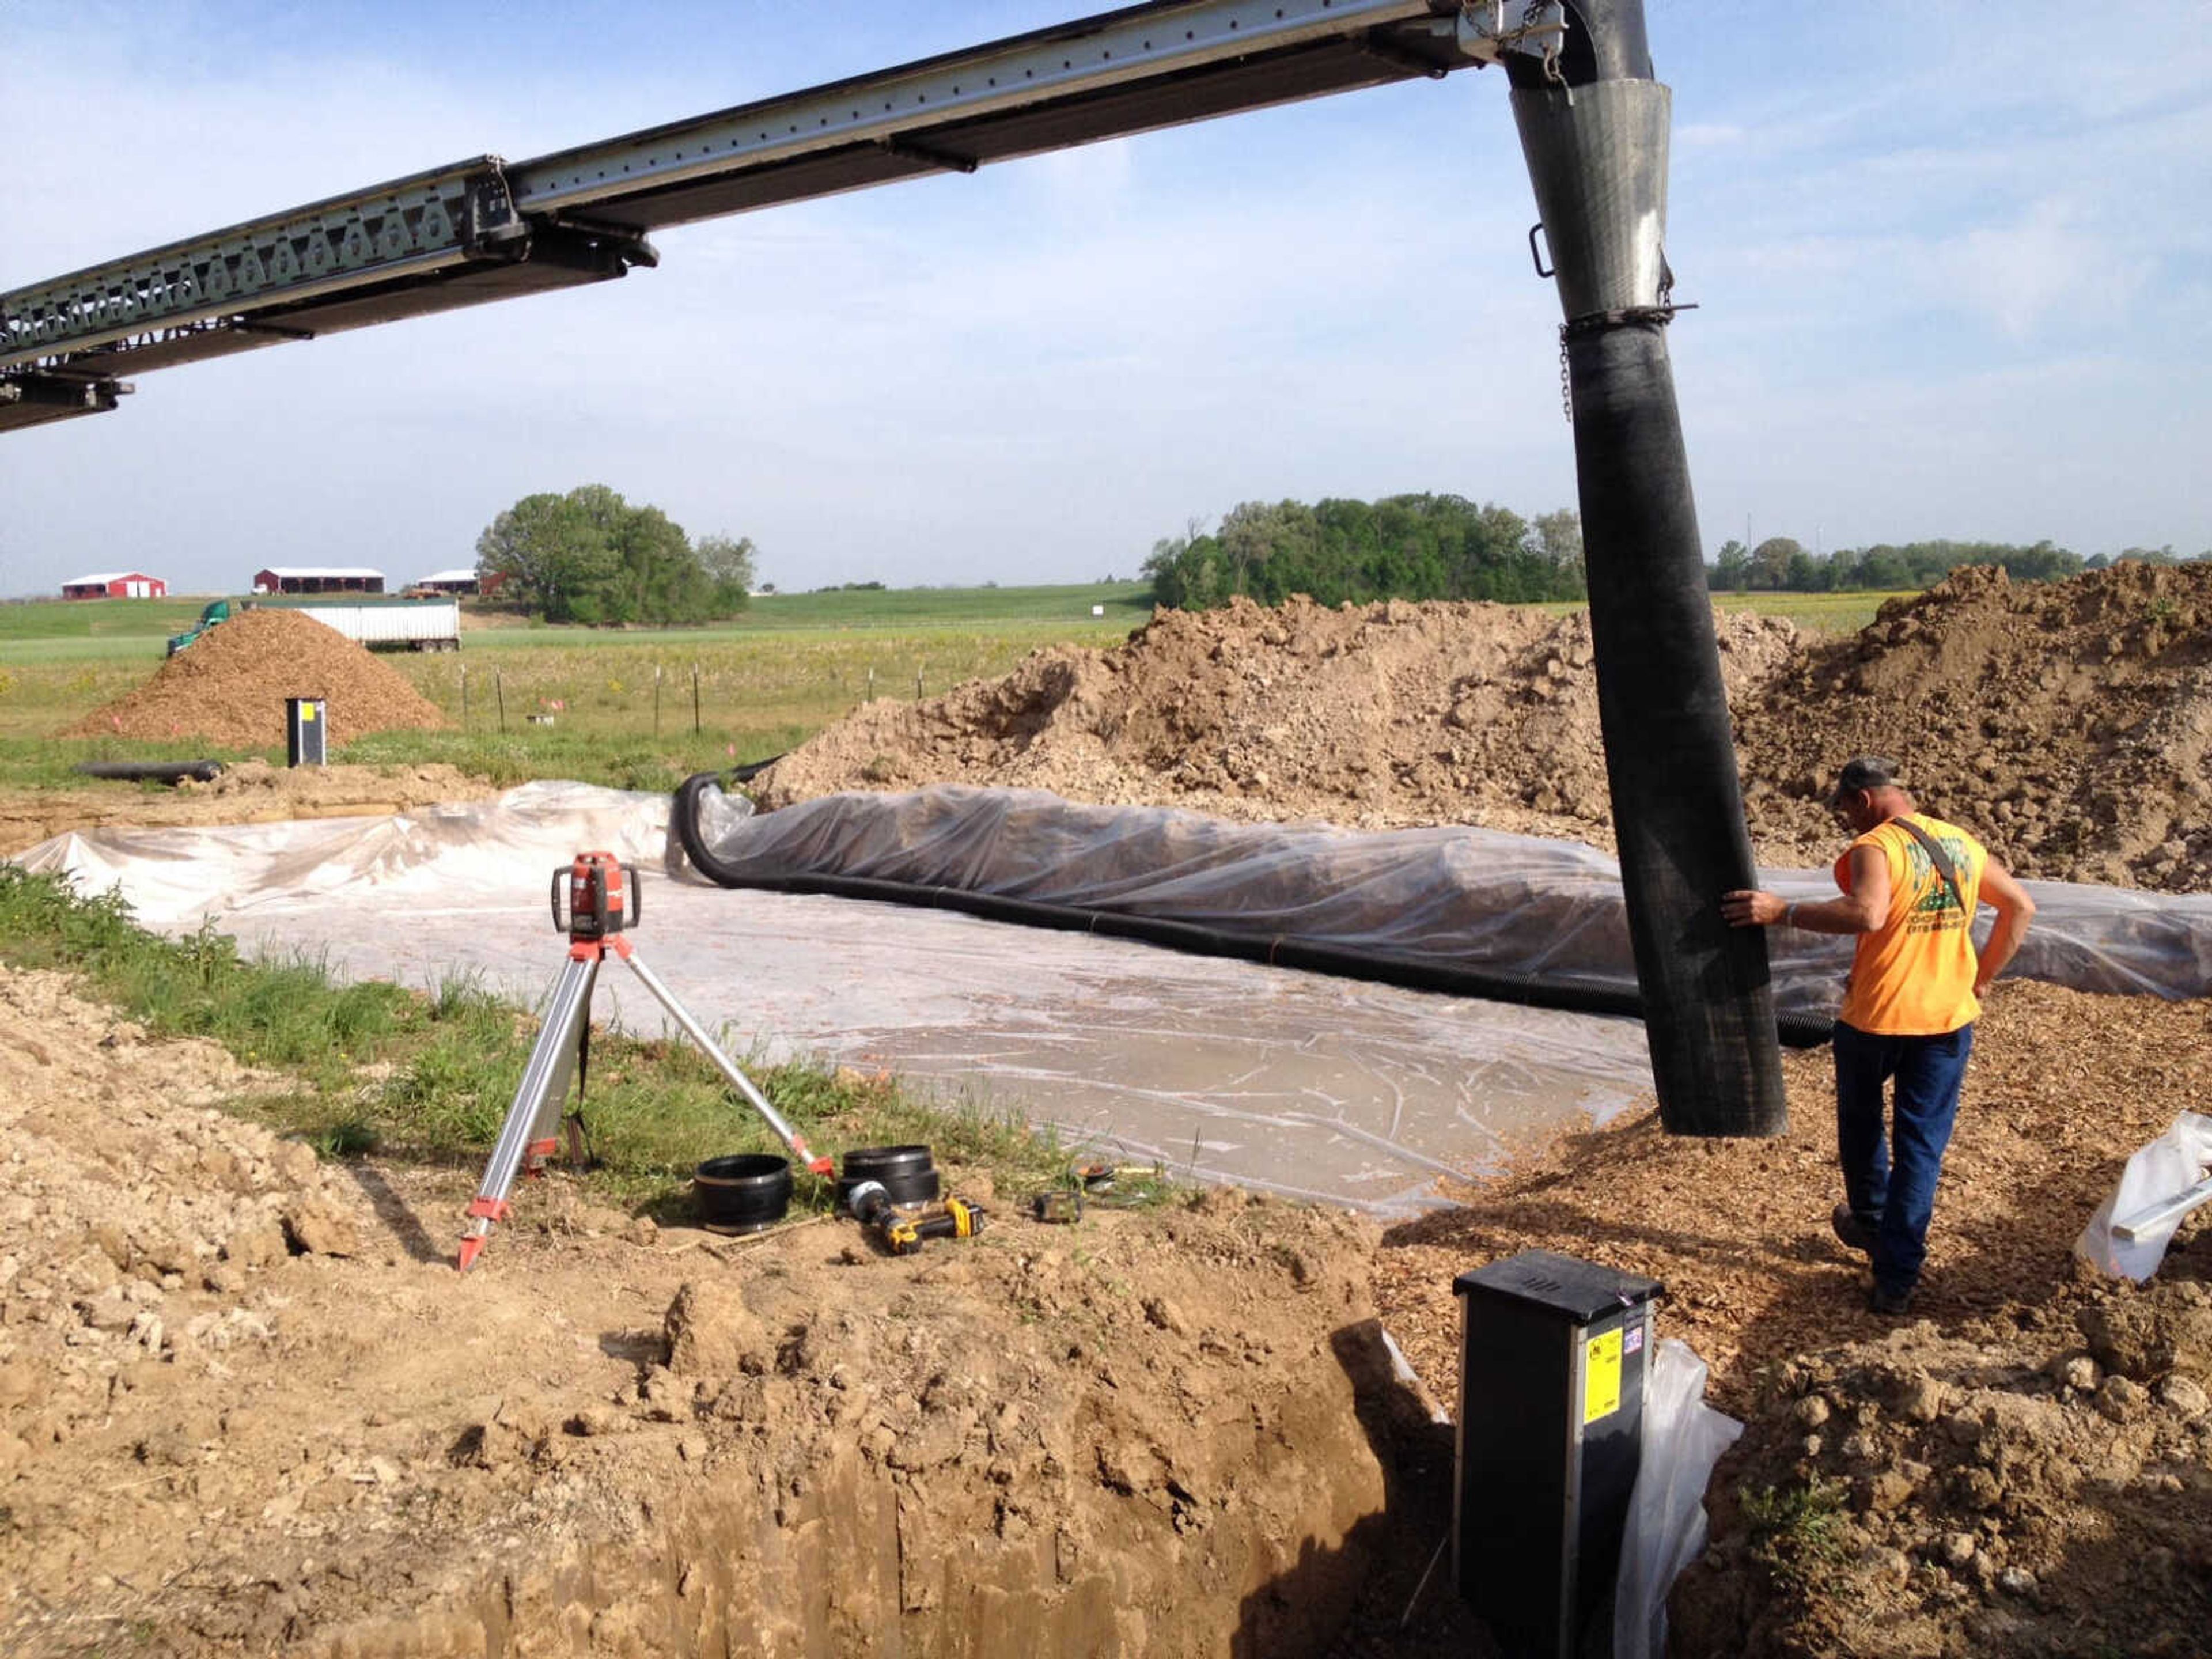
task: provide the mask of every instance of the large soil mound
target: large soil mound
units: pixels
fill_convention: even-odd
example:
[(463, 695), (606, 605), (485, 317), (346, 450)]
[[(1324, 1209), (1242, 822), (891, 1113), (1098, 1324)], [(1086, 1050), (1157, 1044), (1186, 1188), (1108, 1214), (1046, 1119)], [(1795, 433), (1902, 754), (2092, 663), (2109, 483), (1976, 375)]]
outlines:
[(1758, 697), (1735, 709), (1755, 830), (1777, 843), (1808, 848), (1834, 845), (1820, 783), (1851, 752), (1883, 752), (1900, 761), (1922, 805), (1978, 830), (2020, 873), (2194, 891), (2212, 888), (2212, 823), (2205, 759), (2212, 740), (2212, 564), (2164, 568), (2130, 562), (2055, 584), (2011, 584), (2000, 568), (1964, 569), (1917, 599), (1889, 605), (1872, 625), (1850, 639), (1814, 641)]
[[(766, 807), (843, 789), (909, 788), (945, 781), (1045, 788), (1077, 800), (1186, 806), (1241, 820), (1318, 817), (1363, 828), (1461, 823), (1613, 845), (1587, 617), (1483, 605), (1395, 603), (1331, 610), (1298, 599), (1273, 610), (1243, 602), (1212, 613), (1163, 612), (1120, 648), (1041, 650), (1000, 681), (973, 683), (927, 702), (875, 702), (775, 764), (757, 786)], [(1927, 807), (1977, 829), (2020, 874), (2195, 891), (2212, 890), (2212, 834), (2204, 763), (2212, 736), (2212, 568), (2125, 565), (2056, 584), (2011, 586), (1998, 569), (1965, 571), (1845, 640), (1805, 635), (1787, 622), (1729, 612), (1715, 616), (1756, 847), (1768, 864), (1825, 863), (1839, 844), (1820, 798), (1822, 781), (1850, 754), (1871, 750), (1899, 759)]]
[(399, 674), (362, 647), (312, 618), (286, 610), (250, 610), (210, 629), (185, 650), (167, 659), (145, 684), (103, 707), (64, 732), (64, 736), (113, 736), (151, 739), (191, 736), (222, 747), (240, 748), (280, 744), (285, 740), (285, 701), (292, 697), (325, 698), (333, 744), (371, 731), (443, 726), (446, 718)]
[[(945, 781), (1044, 788), (1076, 800), (1184, 805), (1245, 821), (1317, 817), (1368, 829), (1455, 822), (1603, 841), (1609, 823), (1588, 617), (1494, 605), (1402, 601), (1330, 609), (1298, 598), (1271, 609), (1241, 599), (1219, 611), (1161, 611), (1123, 646), (1106, 653), (1065, 647), (1039, 650), (1001, 681), (972, 683), (924, 703), (878, 700), (781, 760), (761, 780), (760, 803), (769, 807), (845, 788), (908, 788)], [(1717, 617), (1731, 695), (1748, 695), (1791, 658), (1798, 632), (1790, 623), (1740, 614)]]

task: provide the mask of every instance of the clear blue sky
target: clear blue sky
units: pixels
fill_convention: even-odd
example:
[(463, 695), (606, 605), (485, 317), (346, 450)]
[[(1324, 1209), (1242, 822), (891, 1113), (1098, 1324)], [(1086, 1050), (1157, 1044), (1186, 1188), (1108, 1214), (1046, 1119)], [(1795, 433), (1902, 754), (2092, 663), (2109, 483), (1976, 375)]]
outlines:
[[(753, 537), (763, 579), (793, 589), (847, 580), (1050, 582), (1133, 574), (1153, 542), (1249, 500), (1449, 490), (1531, 514), (1574, 502), (1571, 438), (1559, 410), (1555, 297), (1531, 272), (1523, 238), (1534, 211), (1498, 71), (1347, 96), (663, 234), (663, 265), (617, 283), (145, 375), (118, 413), (0, 437), (0, 594), (44, 592), (79, 571), (141, 567), (186, 590), (236, 588), (268, 562), (373, 564), (401, 579), (471, 561), (477, 533), (520, 495), (595, 481), (664, 508), (689, 531)], [(1790, 5), (1650, 1), (1653, 52), (1676, 100), (1669, 257), (1680, 279), (1673, 347), (1705, 544), (1784, 533), (1826, 548), (1938, 537), (2057, 541), (2085, 555), (2138, 544), (2212, 549), (2212, 35), (2201, 0), (2104, 9), (2039, 3)], [(1025, 0), (971, 3), (289, 4), (0, 0), (0, 289), (418, 169), (489, 151), (513, 160), (980, 42), (1102, 8)]]

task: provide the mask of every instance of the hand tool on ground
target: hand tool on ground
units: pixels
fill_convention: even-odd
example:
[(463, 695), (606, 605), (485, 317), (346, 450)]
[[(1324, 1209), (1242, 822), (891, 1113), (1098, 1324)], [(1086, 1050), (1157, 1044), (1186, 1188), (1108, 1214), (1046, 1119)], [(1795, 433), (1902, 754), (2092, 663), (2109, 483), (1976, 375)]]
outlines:
[(915, 1254), (929, 1238), (967, 1238), (983, 1230), (988, 1213), (980, 1207), (949, 1195), (941, 1205), (919, 1216), (910, 1216), (898, 1209), (882, 1184), (870, 1181), (854, 1188), (847, 1201), (850, 1212), (893, 1256)]
[(1082, 1218), (1085, 1208), (1084, 1192), (1079, 1186), (1048, 1189), (1034, 1194), (1028, 1200), (1027, 1209), (1032, 1219), (1047, 1224), (1071, 1224)]
[(568, 938), (568, 955), (548, 1001), (545, 1018), (468, 1216), (457, 1264), (463, 1272), (473, 1266), (495, 1224), (507, 1218), (513, 1185), (526, 1170), (539, 1167), (559, 1146), (551, 1133), (574, 1076), (579, 1107), (567, 1117), (573, 1152), (582, 1149), (581, 1100), (588, 1066), (590, 1003), (600, 963), (611, 953), (625, 962), (671, 1017), (791, 1152), (797, 1163), (820, 1177), (834, 1174), (833, 1161), (815, 1152), (638, 956), (624, 930), (639, 921), (642, 908), (635, 871), (610, 852), (585, 852), (552, 874), (550, 902), (555, 929)]

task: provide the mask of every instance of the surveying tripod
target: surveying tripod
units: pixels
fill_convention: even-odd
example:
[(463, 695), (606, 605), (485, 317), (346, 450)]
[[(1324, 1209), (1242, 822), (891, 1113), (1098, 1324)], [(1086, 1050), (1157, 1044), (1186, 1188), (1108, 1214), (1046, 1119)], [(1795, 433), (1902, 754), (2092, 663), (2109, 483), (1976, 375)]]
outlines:
[(831, 1159), (817, 1156), (638, 956), (624, 930), (638, 921), (642, 908), (635, 871), (608, 852), (585, 852), (552, 874), (550, 902), (555, 929), (569, 938), (568, 958), (555, 984), (541, 1029), (468, 1216), (456, 1265), (465, 1273), (481, 1254), (494, 1224), (507, 1218), (511, 1189), (521, 1174), (541, 1166), (560, 1146), (553, 1132), (573, 1076), (577, 1081), (579, 1110), (568, 1115), (572, 1150), (581, 1151), (580, 1096), (588, 1064), (590, 1001), (600, 964), (609, 953), (624, 961), (682, 1030), (791, 1151), (799, 1164), (819, 1176), (835, 1172)]

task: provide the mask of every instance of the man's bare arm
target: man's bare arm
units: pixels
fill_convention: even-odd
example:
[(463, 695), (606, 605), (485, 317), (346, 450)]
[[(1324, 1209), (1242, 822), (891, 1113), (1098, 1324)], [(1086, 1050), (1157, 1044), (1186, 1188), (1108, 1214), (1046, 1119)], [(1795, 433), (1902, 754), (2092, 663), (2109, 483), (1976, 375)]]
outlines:
[(2033, 900), (1999, 860), (1991, 856), (1987, 861), (1980, 880), (1979, 897), (1997, 910), (1997, 921), (1986, 945), (1978, 953), (1974, 993), (1978, 1000), (2010, 962), (2028, 930), (2036, 909)]
[(1877, 848), (1854, 848), (1850, 854), (1850, 890), (1836, 899), (1790, 902), (1772, 893), (1757, 890), (1740, 890), (1723, 895), (1723, 915), (1733, 927), (1768, 926), (1783, 923), (1816, 933), (1852, 935), (1875, 931), (1887, 917), (1891, 896), (1887, 862)]

